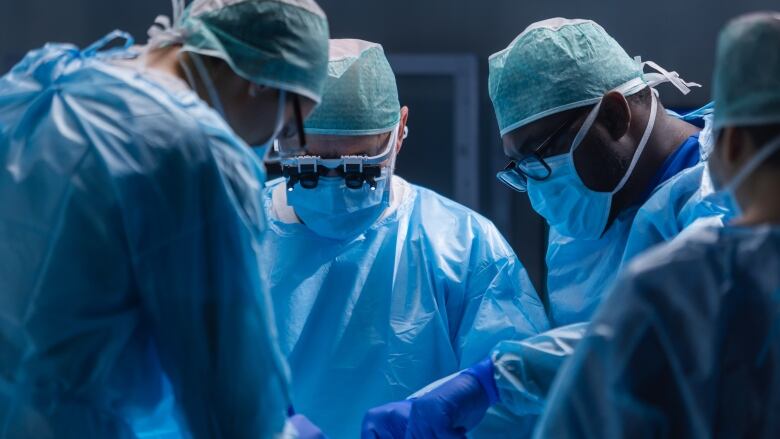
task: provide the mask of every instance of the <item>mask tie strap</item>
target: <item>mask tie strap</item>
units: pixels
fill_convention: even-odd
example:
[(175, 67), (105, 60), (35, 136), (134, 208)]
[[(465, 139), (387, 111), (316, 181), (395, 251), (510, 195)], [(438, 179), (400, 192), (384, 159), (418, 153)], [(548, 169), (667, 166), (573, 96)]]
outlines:
[(146, 31), (149, 38), (147, 48), (157, 48), (183, 43), (184, 39), (184, 32), (178, 27), (180, 23), (184, 8), (184, 0), (172, 0), (173, 19), (164, 15), (160, 15), (156, 17), (152, 26)]
[(633, 171), (639, 161), (652, 133), (654, 127), (657, 114), (658, 103), (655, 94), (652, 94), (651, 99), (651, 110), (646, 128), (641, 139), (636, 151), (633, 156), (632, 160), (625, 174), (616, 187), (612, 192), (614, 194), (621, 190), (625, 185), (633, 173)]
[(738, 171), (737, 173), (727, 185), (725, 189), (727, 191), (735, 191), (744, 181), (751, 174), (771, 156), (780, 150), (780, 136), (776, 137), (765, 146), (758, 151), (750, 160), (748, 164)]
[(642, 67), (647, 66), (656, 71), (658, 73), (652, 73), (643, 74), (648, 86), (654, 87), (662, 83), (668, 82), (675, 86), (684, 96), (691, 92), (691, 87), (701, 87), (700, 84), (693, 82), (688, 82), (682, 79), (676, 71), (669, 71), (652, 61), (641, 61), (641, 57), (636, 57), (635, 59)]
[(81, 51), (81, 56), (85, 58), (94, 57), (106, 46), (114, 40), (121, 39), (125, 41), (123, 46), (115, 49), (111, 49), (103, 53), (120, 52), (125, 51), (131, 48), (134, 43), (133, 37), (128, 33), (118, 30), (114, 30), (102, 38)]

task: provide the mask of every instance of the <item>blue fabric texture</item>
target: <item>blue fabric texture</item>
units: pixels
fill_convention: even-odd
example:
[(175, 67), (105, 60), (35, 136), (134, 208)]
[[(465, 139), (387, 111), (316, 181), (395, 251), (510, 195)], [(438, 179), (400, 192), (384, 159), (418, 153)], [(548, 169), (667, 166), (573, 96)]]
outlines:
[(696, 437), (777, 437), (780, 433), (780, 422), (776, 415), (780, 407), (780, 354), (778, 310), (780, 303), (780, 228), (767, 226), (727, 228), (703, 228), (686, 230), (676, 239), (636, 258), (621, 277), (612, 293), (594, 318), (591, 328), (553, 386), (549, 402), (536, 436), (540, 438)]
[(502, 413), (504, 418), (512, 421), (508, 424), (517, 428), (535, 422), (536, 418), (544, 409), (548, 392), (562, 364), (572, 353), (588, 329), (588, 323), (581, 323), (562, 326), (524, 340), (505, 340), (497, 345), (491, 355), (496, 372), (494, 378), (501, 400), (494, 408)]
[(366, 410), (404, 398), (431, 382), (469, 366), (484, 358), (499, 340), (529, 337), (548, 328), (545, 312), (522, 265), (492, 223), (472, 211), (429, 190), (411, 185), (395, 175), (392, 179), (392, 201), (388, 210), (367, 231), (352, 239), (341, 241), (323, 238), (296, 221), (284, 221), (276, 209), (286, 205), (283, 180), (268, 183), (266, 205), (270, 231), (263, 244), (263, 254), (273, 255), (275, 262), (263, 276), (272, 295), (282, 349), (291, 365), (294, 406), (334, 439), (358, 437)]
[[(137, 55), (128, 49), (99, 52), (97, 47), (82, 51), (73, 46), (51, 44), (31, 52), (0, 80), (0, 242), (0, 401), (3, 432), (11, 437), (134, 438), (133, 426), (153, 417), (173, 391), (183, 429), (198, 437), (213, 437), (216, 430), (226, 437), (269, 437), (283, 432), (288, 402), (286, 365), (276, 343), (270, 302), (262, 287), (256, 249), (266, 224), (261, 202), (264, 167), (215, 112), (174, 77), (161, 82), (123, 64)], [(179, 422), (161, 415), (160, 421), (177, 430)], [(154, 421), (141, 428), (161, 432)]]

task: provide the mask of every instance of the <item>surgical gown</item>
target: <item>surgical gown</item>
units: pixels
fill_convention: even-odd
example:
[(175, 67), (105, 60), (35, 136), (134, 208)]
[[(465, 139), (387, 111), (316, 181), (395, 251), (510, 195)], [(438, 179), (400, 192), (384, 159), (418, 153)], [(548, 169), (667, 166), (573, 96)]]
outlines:
[[(166, 396), (165, 385), (169, 381), (181, 413), (182, 428), (194, 437), (270, 437), (283, 432), (288, 401), (286, 365), (276, 343), (270, 303), (263, 293), (256, 250), (265, 222), (262, 206), (263, 166), (221, 118), (176, 78), (131, 69), (132, 48), (100, 52), (53, 44), (31, 52), (0, 80), (0, 359), (0, 413), (3, 438), (133, 438), (133, 424), (152, 415)], [(165, 418), (175, 429), (179, 422)]]
[(780, 313), (780, 228), (768, 226), (750, 227), (728, 226), (724, 228), (704, 227), (683, 232), (677, 239), (643, 254), (632, 262), (594, 318), (591, 328), (553, 386), (548, 406), (536, 436), (540, 438), (697, 437), (780, 437)]
[(385, 214), (358, 238), (342, 241), (320, 237), (298, 222), (286, 202), (283, 180), (268, 183), (266, 209), (270, 230), (263, 244), (264, 253), (276, 259), (267, 276), (277, 318), (280, 342), (291, 366), (293, 398), (296, 410), (307, 415), (333, 439), (359, 438), (362, 417), (369, 408), (405, 398), (429, 383), (485, 358), (498, 340), (524, 338), (548, 329), (545, 312), (523, 267), (493, 224), (474, 212), (427, 189), (414, 186), (396, 176), (392, 178), (392, 202)]

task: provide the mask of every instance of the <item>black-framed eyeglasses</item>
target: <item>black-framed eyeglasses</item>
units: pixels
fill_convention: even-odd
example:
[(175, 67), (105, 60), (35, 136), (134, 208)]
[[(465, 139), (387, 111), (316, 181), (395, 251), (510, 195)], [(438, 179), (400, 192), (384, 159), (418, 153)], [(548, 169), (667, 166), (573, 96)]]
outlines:
[(579, 117), (575, 117), (562, 124), (557, 128), (542, 142), (532, 151), (520, 160), (511, 160), (504, 169), (496, 174), (498, 180), (513, 190), (520, 192), (526, 192), (528, 179), (539, 181), (549, 178), (552, 172), (551, 168), (543, 158), (542, 153), (560, 133), (565, 132)]
[(313, 164), (303, 164), (297, 167), (289, 166), (282, 166), (282, 170), (283, 176), (286, 180), (287, 189), (292, 190), (297, 183), (305, 189), (312, 189), (318, 187), (320, 177), (338, 177), (343, 178), (347, 188), (355, 190), (361, 189), (365, 183), (373, 190), (377, 187), (376, 179), (380, 178), (382, 171), (382, 166), (378, 165), (362, 165), (347, 164), (332, 170), (326, 167)]

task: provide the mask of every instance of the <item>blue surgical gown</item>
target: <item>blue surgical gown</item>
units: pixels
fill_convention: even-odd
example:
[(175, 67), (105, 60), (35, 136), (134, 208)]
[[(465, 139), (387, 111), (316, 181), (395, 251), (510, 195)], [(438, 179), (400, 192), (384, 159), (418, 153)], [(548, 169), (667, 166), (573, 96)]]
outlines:
[(429, 383), (487, 357), (494, 344), (505, 338), (524, 338), (548, 328), (544, 310), (522, 265), (493, 224), (476, 213), (429, 190), (409, 184), (397, 176), (392, 179), (392, 203), (386, 214), (356, 239), (340, 241), (320, 237), (292, 217), (284, 220), (285, 200), (284, 181), (270, 182), (265, 203), (270, 230), (263, 244), (263, 253), (275, 259), (265, 280), (272, 295), (282, 348), (290, 363), (295, 409), (317, 423), (332, 439), (359, 438), (362, 417), (369, 408), (404, 398)]
[[(152, 416), (166, 397), (168, 382), (180, 409), (182, 429), (196, 437), (268, 438), (283, 431), (288, 400), (286, 365), (276, 343), (270, 303), (263, 294), (257, 250), (265, 223), (262, 207), (263, 166), (222, 119), (177, 79), (131, 68), (132, 48), (106, 52), (82, 51), (71, 45), (51, 44), (31, 52), (0, 80), (0, 364), (0, 419), (4, 438), (133, 438), (134, 423)], [(174, 430), (179, 422), (162, 417)]]
[(540, 438), (707, 437), (780, 438), (780, 301), (780, 227), (766, 226), (688, 229), (672, 241), (635, 258), (622, 275), (614, 290), (595, 315), (591, 327), (553, 386), (548, 406), (536, 435)]

